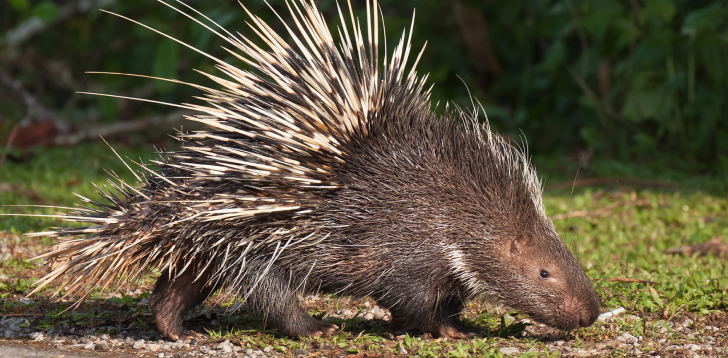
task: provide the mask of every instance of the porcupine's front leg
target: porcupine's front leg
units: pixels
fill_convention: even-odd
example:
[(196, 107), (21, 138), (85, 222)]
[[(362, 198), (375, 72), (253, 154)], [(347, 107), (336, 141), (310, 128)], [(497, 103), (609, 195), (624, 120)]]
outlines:
[(269, 324), (285, 335), (304, 337), (329, 336), (338, 329), (337, 325), (319, 321), (310, 316), (300, 307), (296, 292), (292, 289), (288, 277), (271, 270), (261, 280), (250, 292), (250, 294), (246, 300), (246, 304), (251, 312), (264, 320), (265, 324)]
[(448, 301), (443, 303), (437, 310), (437, 319), (431, 327), (430, 332), (437, 337), (450, 338), (456, 338), (460, 339), (479, 335), (480, 331), (478, 329), (464, 326), (459, 319), (459, 317), (462, 312), (465, 303), (459, 297), (451, 297)]
[(406, 328), (415, 325), (419, 326), (423, 331), (431, 333), (434, 337), (451, 338), (461, 339), (480, 334), (479, 330), (467, 327), (462, 324), (458, 318), (464, 306), (464, 302), (459, 297), (451, 297), (444, 300), (438, 300), (437, 297), (426, 297), (422, 295), (416, 295), (407, 299), (403, 299), (393, 305), (390, 309), (392, 316), (390, 323), (390, 329), (392, 332)]
[(198, 279), (192, 264), (187, 270), (175, 278), (170, 278), (168, 272), (164, 271), (157, 281), (150, 300), (150, 307), (155, 317), (156, 324), (163, 336), (174, 341), (200, 337), (198, 333), (190, 330), (186, 330), (182, 324), (182, 317), (188, 310), (201, 303), (213, 292), (213, 288), (206, 284), (210, 274), (204, 275)]

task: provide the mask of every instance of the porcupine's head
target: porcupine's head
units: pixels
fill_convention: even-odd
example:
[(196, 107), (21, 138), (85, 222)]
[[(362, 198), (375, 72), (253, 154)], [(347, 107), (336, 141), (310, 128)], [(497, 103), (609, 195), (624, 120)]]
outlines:
[[(487, 177), (487, 182), (471, 194), (472, 207), (481, 209), (471, 211), (469, 236), (463, 236), (463, 245), (472, 244), (474, 250), (462, 249), (465, 265), (470, 267), (485, 292), (500, 302), (530, 316), (537, 321), (562, 330), (571, 330), (591, 325), (599, 315), (599, 301), (591, 280), (585, 273), (578, 261), (557, 234), (550, 219), (546, 216), (542, 201), (542, 186), (524, 151), (484, 128), (486, 135), (474, 136), (484, 142), (483, 149), (490, 161), (478, 160), (465, 176), (472, 183)], [(484, 242), (479, 249), (475, 248), (478, 242)]]

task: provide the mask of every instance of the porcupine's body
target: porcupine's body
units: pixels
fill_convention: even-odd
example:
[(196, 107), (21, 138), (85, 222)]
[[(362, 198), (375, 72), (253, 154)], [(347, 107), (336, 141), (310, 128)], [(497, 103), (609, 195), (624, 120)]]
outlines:
[(40, 281), (41, 286), (60, 276), (69, 277), (69, 293), (136, 277), (154, 267), (162, 271), (150, 301), (160, 331), (173, 340), (194, 334), (182, 328), (181, 315), (216, 290), (245, 299), (249, 309), (285, 334), (305, 336), (330, 334), (336, 327), (308, 316), (298, 305), (297, 294), (315, 292), (371, 297), (391, 310), (394, 327), (412, 324), (438, 336), (463, 337), (472, 334), (456, 320), (467, 298), (483, 294), (533, 316), (537, 320), (563, 330), (591, 325), (600, 309), (592, 284), (555, 231), (542, 206), (540, 184), (525, 155), (465, 112), (438, 118), (429, 109), (428, 93), (413, 72), (403, 72), (410, 44), (403, 39), (383, 67), (378, 64), (376, 3), (367, 17), (368, 34), (345, 28), (339, 50), (313, 4), (294, 2), (291, 6), (298, 32), (289, 30), (292, 43), (287, 44), (255, 16), (253, 28), (271, 48), (265, 51), (243, 38), (228, 34), (227, 41), (243, 53), (256, 72), (246, 72), (212, 57), (231, 81), (210, 76), (226, 88), (222, 91), (196, 86), (207, 92), (208, 106), (184, 105), (201, 113), (191, 119), (210, 125), (210, 131), (181, 134), (182, 151), (160, 154), (156, 172), (145, 167), (139, 188), (121, 182), (116, 188), (123, 196), (104, 195), (108, 202), (96, 203), (84, 198), (91, 206), (65, 218), (97, 224), (86, 228), (68, 228), (39, 235), (85, 237), (63, 242), (47, 256), (55, 269)]

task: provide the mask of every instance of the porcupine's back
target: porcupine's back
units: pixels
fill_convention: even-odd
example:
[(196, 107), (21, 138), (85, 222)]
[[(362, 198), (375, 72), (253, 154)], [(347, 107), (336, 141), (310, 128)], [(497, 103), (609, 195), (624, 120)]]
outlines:
[[(41, 286), (64, 274), (72, 281), (68, 293), (109, 284), (114, 279), (131, 280), (154, 268), (174, 275), (196, 261), (214, 270), (210, 281), (227, 293), (244, 295), (258, 288), (265, 275), (288, 271), (294, 284), (306, 289), (359, 294), (384, 294), (397, 288), (381, 284), (383, 277), (422, 279), (425, 286), (438, 277), (466, 296), (496, 289), (483, 286), (470, 263), (461, 258), (463, 250), (487, 262), (500, 240), (482, 241), (485, 232), (494, 237), (516, 235), (524, 228), (538, 232), (553, 232), (541, 205), (540, 184), (523, 153), (475, 122), (476, 113), (436, 118), (429, 110), (428, 95), (413, 70), (405, 74), (404, 67), (411, 48), (404, 35), (388, 62), (386, 54), (383, 67), (371, 59), (378, 59), (378, 21), (367, 21), (368, 35), (345, 29), (338, 50), (320, 14), (308, 4), (292, 2), (298, 32), (291, 31), (292, 44), (287, 44), (258, 18), (252, 15), (255, 30), (271, 49), (264, 50), (247, 40), (225, 32), (227, 41), (248, 57), (239, 56), (256, 70), (249, 73), (210, 56), (231, 80), (207, 75), (225, 88), (217, 90), (194, 85), (207, 93), (205, 106), (182, 105), (201, 113), (188, 119), (208, 124), (209, 131), (179, 134), (182, 151), (161, 154), (155, 171), (146, 167), (139, 172), (141, 187), (110, 182), (122, 197), (101, 193), (108, 202), (98, 203), (82, 199), (92, 205), (66, 218), (97, 224), (87, 228), (70, 228), (42, 234), (52, 236), (86, 236), (80, 240), (62, 241), (57, 249), (45, 255), (56, 264), (53, 271), (39, 282)], [(497, 272), (500, 267), (495, 261), (485, 271)]]
[[(287, 28), (293, 43), (287, 44), (260, 19), (251, 14), (253, 30), (270, 48), (262, 49), (244, 37), (235, 36), (223, 29), (209, 28), (244, 55), (235, 54), (255, 70), (247, 72), (207, 54), (230, 80), (204, 74), (224, 87), (218, 90), (190, 84), (206, 92), (207, 105), (178, 105), (200, 112), (189, 119), (207, 124), (211, 129), (201, 132), (179, 134), (182, 151), (161, 154), (155, 169), (144, 165), (136, 174), (141, 186), (108, 180), (113, 192), (100, 190), (104, 202), (81, 198), (89, 206), (61, 216), (64, 220), (86, 222), (94, 225), (83, 228), (64, 228), (34, 235), (61, 237), (57, 248), (43, 256), (53, 263), (53, 271), (39, 282), (39, 288), (62, 276), (70, 278), (67, 294), (107, 285), (114, 279), (132, 280), (153, 268), (175, 272), (194, 260), (212, 265), (217, 273), (235, 262), (240, 273), (242, 258), (260, 253), (271, 259), (298, 246), (316, 243), (330, 235), (309, 218), (342, 186), (333, 170), (352, 157), (374, 123), (378, 121), (378, 108), (388, 101), (398, 100), (419, 113), (426, 113), (428, 92), (422, 90), (423, 80), (418, 80), (414, 71), (405, 74), (404, 67), (410, 51), (409, 41), (404, 36), (389, 59), (385, 53), (383, 67), (378, 64), (378, 22), (376, 18), (376, 3), (369, 9), (374, 21), (367, 21), (368, 34), (363, 34), (360, 28), (343, 30), (343, 40), (337, 49), (325, 22), (312, 5), (302, 1), (289, 4), (298, 31)], [(235, 291), (235, 283), (227, 282), (231, 292)], [(226, 279), (241, 279), (233, 275), (226, 275)], [(343, 24), (346, 17), (339, 11)]]

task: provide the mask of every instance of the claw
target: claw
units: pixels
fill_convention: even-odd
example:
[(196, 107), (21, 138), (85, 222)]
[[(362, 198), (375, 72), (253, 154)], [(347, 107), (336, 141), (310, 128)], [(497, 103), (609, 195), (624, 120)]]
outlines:
[(467, 329), (464, 327), (458, 328), (451, 326), (441, 326), (436, 334), (440, 337), (445, 338), (458, 339), (462, 339), (470, 337), (479, 335), (481, 333), (476, 330)]
[(333, 324), (321, 322), (317, 330), (313, 331), (310, 333), (299, 334), (299, 336), (304, 337), (327, 337), (331, 335), (337, 331), (339, 327)]

